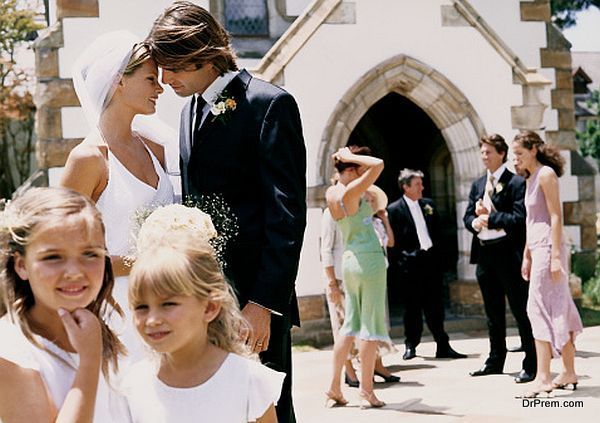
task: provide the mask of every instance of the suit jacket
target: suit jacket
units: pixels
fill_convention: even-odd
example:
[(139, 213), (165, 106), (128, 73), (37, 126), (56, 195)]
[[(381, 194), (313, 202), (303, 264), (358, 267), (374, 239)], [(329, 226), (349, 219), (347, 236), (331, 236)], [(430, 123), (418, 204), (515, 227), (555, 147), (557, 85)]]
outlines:
[[(188, 164), (182, 158), (182, 189), (184, 198), (198, 198), (204, 194), (220, 193), (237, 217), (239, 226), (238, 236), (229, 243), (225, 257), (226, 264), (225, 273), (236, 291), (241, 307), (251, 301), (290, 317), (293, 323), (299, 324), (298, 309), (294, 288), (306, 220), (306, 155), (298, 106), (292, 96), (280, 88), (252, 76), (243, 69), (225, 88), (228, 97), (233, 97), (237, 104), (235, 109), (215, 120), (210, 112), (194, 140)], [(181, 122), (180, 143), (182, 151), (186, 151), (191, 136), (191, 99), (183, 109)]]
[[(524, 204), (525, 186), (525, 179), (505, 169), (498, 182), (491, 198), (496, 210), (490, 213), (488, 224), (489, 229), (504, 229), (513, 248), (521, 261), (525, 242), (525, 208)], [(473, 182), (470, 193), (468, 205), (463, 219), (466, 229), (474, 234), (472, 242), (470, 263), (474, 264), (478, 263), (481, 251), (477, 236), (477, 232), (472, 226), (472, 222), (476, 218), (475, 209), (476, 202), (483, 197), (487, 180), (487, 174)], [(503, 187), (498, 190), (498, 186)]]
[[(406, 272), (410, 270), (411, 258), (414, 258), (420, 249), (416, 227), (415, 223), (406, 200), (405, 201), (404, 195), (387, 207), (389, 222), (394, 234), (395, 243), (390, 252), (390, 260), (394, 261), (401, 272)], [(435, 254), (440, 244), (440, 240), (441, 234), (439, 226), (439, 219), (436, 207), (432, 200), (428, 198), (423, 198), (418, 201), (421, 208), (429, 234), (433, 244), (430, 251)]]

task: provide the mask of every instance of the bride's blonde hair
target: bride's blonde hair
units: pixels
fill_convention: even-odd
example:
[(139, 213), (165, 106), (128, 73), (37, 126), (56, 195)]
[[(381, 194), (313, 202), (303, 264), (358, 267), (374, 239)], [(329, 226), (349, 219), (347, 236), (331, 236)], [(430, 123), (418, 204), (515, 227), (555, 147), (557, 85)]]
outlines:
[(248, 324), (241, 314), (238, 303), (231, 287), (226, 280), (216, 259), (214, 251), (209, 243), (185, 231), (178, 231), (177, 237), (169, 237), (153, 246), (142, 251), (136, 259), (129, 278), (129, 304), (132, 309), (143, 302), (146, 292), (161, 297), (181, 295), (186, 296), (193, 296), (201, 300), (217, 301), (222, 307), (216, 318), (208, 324), (208, 341), (226, 351), (244, 355), (249, 353), (240, 336), (241, 331), (248, 330)]

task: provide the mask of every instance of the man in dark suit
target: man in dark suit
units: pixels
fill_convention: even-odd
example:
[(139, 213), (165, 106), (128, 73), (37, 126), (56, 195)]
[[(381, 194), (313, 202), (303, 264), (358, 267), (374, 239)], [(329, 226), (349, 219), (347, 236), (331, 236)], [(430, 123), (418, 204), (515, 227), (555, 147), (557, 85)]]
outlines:
[(436, 358), (462, 358), (467, 357), (451, 348), (448, 336), (444, 329), (444, 311), (442, 285), (442, 275), (438, 266), (439, 258), (440, 232), (436, 207), (431, 199), (423, 198), (423, 173), (417, 170), (405, 169), (400, 172), (399, 184), (404, 193), (402, 197), (388, 206), (389, 221), (394, 234), (395, 244), (390, 253), (390, 259), (397, 267), (405, 310), (404, 315), (405, 345), (406, 349), (403, 358), (407, 360), (416, 357), (416, 348), (420, 342), (423, 328), (423, 312), (430, 331), (437, 345)]
[(227, 248), (225, 273), (235, 289), (243, 314), (252, 326), (246, 342), (252, 350), (260, 353), (261, 361), (271, 367), (287, 374), (277, 408), (278, 422), (295, 422), (291, 393), (291, 324), (299, 325), (298, 307), (294, 287), (306, 221), (306, 155), (298, 107), (292, 96), (279, 87), (253, 77), (244, 70), (238, 70), (228, 33), (206, 10), (190, 2), (176, 2), (156, 19), (147, 41), (156, 62), (163, 70), (163, 83), (169, 84), (179, 96), (193, 96), (182, 111), (180, 134), (182, 189), (184, 197), (195, 199), (215, 193), (222, 195), (239, 221), (239, 233)]
[(506, 168), (508, 147), (501, 135), (493, 134), (481, 138), (479, 145), (483, 163), (487, 170), (486, 174), (474, 182), (470, 192), (468, 205), (463, 219), (466, 228), (474, 234), (471, 250), (471, 263), (477, 264), (476, 274), (483, 298), (487, 319), (490, 342), (490, 353), (483, 367), (469, 374), (476, 376), (502, 373), (507, 352), (505, 339), (506, 335), (505, 296), (516, 320), (521, 340), (521, 349), (526, 352), (521, 371), (514, 380), (518, 383), (528, 382), (534, 379), (536, 372), (535, 346), (530, 323), (526, 311), (528, 284), (522, 279), (520, 271), (525, 240), (525, 209), (524, 204), (525, 182), (523, 178), (514, 174)]

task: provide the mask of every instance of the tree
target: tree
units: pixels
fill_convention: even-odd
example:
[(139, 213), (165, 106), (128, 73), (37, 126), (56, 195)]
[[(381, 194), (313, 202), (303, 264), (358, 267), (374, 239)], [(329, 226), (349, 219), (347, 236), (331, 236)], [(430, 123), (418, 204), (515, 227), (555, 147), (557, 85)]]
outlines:
[(600, 8), (600, 0), (551, 0), (551, 5), (552, 21), (561, 29), (567, 28), (573, 26), (576, 22), (575, 14), (579, 11), (581, 11), (593, 6)]
[(576, 134), (579, 145), (579, 148), (583, 156), (590, 156), (594, 158), (600, 166), (600, 90), (593, 90), (587, 102), (588, 107), (596, 114), (597, 119), (592, 119), (587, 121), (585, 130), (581, 132), (577, 131)]
[(18, 50), (30, 45), (36, 33), (42, 26), (35, 22), (35, 13), (30, 4), (19, 0), (0, 0), (0, 7), (0, 168), (0, 197), (9, 198), (16, 188), (24, 182), (32, 171), (32, 155), (34, 148), (34, 118), (35, 108), (30, 90), (33, 78), (32, 71), (20, 68), (15, 60)]

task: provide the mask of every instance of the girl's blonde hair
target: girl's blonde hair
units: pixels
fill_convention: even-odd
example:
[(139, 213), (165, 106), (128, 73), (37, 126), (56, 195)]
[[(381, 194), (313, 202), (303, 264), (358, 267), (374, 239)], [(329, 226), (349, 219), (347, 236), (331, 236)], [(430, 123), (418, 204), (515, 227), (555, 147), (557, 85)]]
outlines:
[[(93, 203), (86, 197), (74, 191), (63, 188), (32, 188), (16, 199), (8, 203), (0, 214), (0, 299), (2, 303), (0, 310), (0, 316), (7, 314), (12, 321), (19, 326), (28, 340), (38, 347), (56, 355), (42, 346), (35, 338), (27, 318), (27, 313), (36, 302), (28, 280), (20, 279), (14, 268), (16, 254), (26, 256), (27, 246), (39, 227), (50, 225), (59, 226), (67, 219), (73, 216), (84, 218), (88, 232), (99, 226), (104, 234), (105, 230), (100, 214)], [(121, 315), (122, 311), (112, 296), (114, 281), (110, 257), (106, 254), (105, 269), (101, 288), (96, 298), (86, 308), (94, 314), (102, 325), (103, 356), (102, 371), (106, 377), (109, 373), (109, 365), (116, 369), (118, 356), (126, 352), (123, 345), (107, 325), (105, 321), (114, 310)]]
[(129, 304), (132, 309), (143, 302), (145, 294), (149, 293), (161, 297), (166, 297), (178, 295), (193, 296), (201, 300), (211, 300), (220, 303), (221, 309), (216, 318), (208, 324), (208, 341), (225, 351), (245, 355), (249, 353), (240, 336), (240, 332), (248, 329), (248, 324), (241, 314), (237, 300), (230, 285), (226, 280), (216, 259), (214, 251), (209, 243), (184, 231), (177, 231), (179, 235), (166, 238), (153, 247), (143, 250), (137, 258), (129, 278)]

